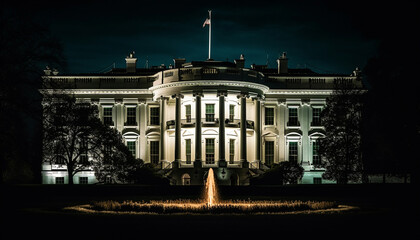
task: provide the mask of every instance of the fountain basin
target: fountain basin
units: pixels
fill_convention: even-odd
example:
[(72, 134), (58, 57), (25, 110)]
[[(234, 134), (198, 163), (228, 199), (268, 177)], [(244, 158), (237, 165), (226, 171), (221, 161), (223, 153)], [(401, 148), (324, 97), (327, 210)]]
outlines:
[(142, 202), (126, 201), (122, 202), (112, 201), (108, 201), (94, 202), (90, 204), (76, 206), (66, 208), (66, 210), (74, 210), (83, 212), (96, 213), (133, 214), (279, 214), (302, 213), (321, 213), (345, 211), (357, 209), (354, 207), (339, 205), (335, 202), (321, 201), (238, 201), (223, 201), (210, 205), (205, 202), (186, 200), (170, 200), (166, 201), (158, 201)]

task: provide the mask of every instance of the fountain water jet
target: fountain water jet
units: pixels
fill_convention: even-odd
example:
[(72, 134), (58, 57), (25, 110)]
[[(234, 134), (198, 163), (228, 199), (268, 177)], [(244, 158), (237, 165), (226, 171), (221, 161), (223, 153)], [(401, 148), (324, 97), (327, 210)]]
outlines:
[(206, 199), (207, 206), (211, 207), (212, 206), (215, 204), (217, 204), (218, 198), (217, 190), (214, 176), (214, 172), (212, 168), (210, 168), (208, 174), (206, 182), (206, 189), (205, 187), (206, 192), (205, 201)]

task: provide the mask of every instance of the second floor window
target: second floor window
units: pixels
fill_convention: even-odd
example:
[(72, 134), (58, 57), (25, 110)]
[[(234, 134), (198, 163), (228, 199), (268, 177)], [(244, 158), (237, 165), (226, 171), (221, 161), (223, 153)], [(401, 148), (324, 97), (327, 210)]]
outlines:
[(320, 126), (321, 124), (321, 117), (320, 119), (321, 112), (321, 108), (313, 108), (312, 111), (312, 126)]
[(136, 107), (127, 107), (127, 120), (126, 124), (129, 126), (133, 126), (137, 124), (136, 121)]
[(160, 125), (160, 116), (159, 118), (160, 114), (160, 108), (158, 107), (151, 107), (150, 110), (150, 125)]
[(214, 109), (215, 105), (213, 104), (206, 104), (206, 122), (215, 122), (215, 107)]
[(235, 113), (235, 105), (231, 104), (230, 106), (229, 104), (229, 121), (232, 122), (234, 121)]
[(274, 125), (274, 108), (265, 108), (265, 125)]
[(103, 123), (108, 126), (113, 125), (112, 112), (113, 108), (111, 107), (104, 107), (103, 110)]
[(191, 122), (191, 105), (186, 105), (185, 108), (186, 114), (185, 112), (186, 118), (186, 122), (189, 123)]
[(298, 126), (298, 108), (289, 108), (289, 114), (288, 125), (291, 126)]

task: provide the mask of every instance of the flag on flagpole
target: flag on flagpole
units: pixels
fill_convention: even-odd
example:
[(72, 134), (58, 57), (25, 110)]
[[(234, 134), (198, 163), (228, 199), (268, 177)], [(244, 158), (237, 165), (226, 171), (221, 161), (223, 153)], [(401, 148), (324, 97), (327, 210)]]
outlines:
[(207, 18), (203, 24), (203, 29), (205, 26), (206, 25), (210, 25), (211, 23), (209, 18)]

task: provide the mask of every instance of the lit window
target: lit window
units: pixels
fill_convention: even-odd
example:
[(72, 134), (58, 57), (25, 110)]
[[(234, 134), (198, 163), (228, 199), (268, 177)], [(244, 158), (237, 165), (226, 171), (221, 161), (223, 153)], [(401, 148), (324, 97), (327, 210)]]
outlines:
[(186, 122), (189, 123), (191, 122), (191, 105), (187, 105), (185, 106), (186, 114)]
[(289, 142), (289, 161), (292, 162), (297, 162), (298, 160), (298, 143), (296, 142)]
[(321, 117), (320, 119), (321, 112), (321, 108), (313, 108), (312, 111), (312, 126), (320, 126), (321, 124)]
[(88, 184), (88, 177), (79, 177), (79, 184)]
[(274, 108), (265, 108), (265, 125), (274, 125)]
[(160, 108), (158, 107), (151, 107), (150, 110), (150, 125), (160, 125), (160, 116), (159, 118), (160, 112), (159, 114)]
[(288, 125), (291, 126), (298, 126), (298, 109), (296, 108), (289, 108), (289, 114)]
[(206, 160), (205, 158), (206, 164), (214, 164), (215, 162), (215, 139), (206, 139), (205, 143), (206, 149)]
[(55, 180), (55, 184), (64, 184), (64, 177), (56, 177)]
[(186, 162), (187, 164), (191, 164), (191, 139), (187, 139), (185, 140), (186, 148)]
[(127, 120), (126, 125), (131, 126), (135, 126), (137, 124), (136, 119), (136, 107), (127, 107)]
[(265, 144), (265, 164), (270, 165), (272, 165), (274, 162), (274, 141), (266, 141)]
[(159, 162), (159, 141), (151, 141), (150, 144), (150, 159), (151, 163), (156, 164), (160, 163)]
[(313, 180), (313, 184), (322, 184), (322, 178), (318, 177), (314, 177)]
[(230, 106), (229, 104), (229, 121), (232, 122), (234, 121), (235, 111), (235, 105), (231, 104)]
[(112, 117), (112, 112), (113, 108), (111, 107), (104, 107), (103, 110), (103, 123), (106, 125), (110, 126), (114, 125)]
[(206, 104), (206, 122), (214, 122), (215, 120), (215, 110), (214, 106), (216, 105), (212, 104)]
[(319, 150), (320, 144), (319, 140), (317, 140), (313, 142), (313, 165), (320, 165), (321, 163), (321, 157), (319, 155)]
[(230, 139), (229, 144), (229, 163), (232, 164), (234, 163), (235, 153), (235, 141), (234, 139)]
[(136, 142), (134, 141), (128, 141), (127, 144), (127, 146), (129, 150), (135, 158), (136, 156)]

